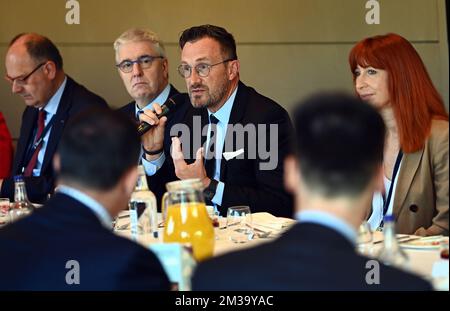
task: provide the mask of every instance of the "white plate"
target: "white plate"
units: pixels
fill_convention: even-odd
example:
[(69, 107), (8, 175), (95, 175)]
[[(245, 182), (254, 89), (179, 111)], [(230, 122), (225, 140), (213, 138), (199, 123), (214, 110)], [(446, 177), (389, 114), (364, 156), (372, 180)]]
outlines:
[(124, 210), (120, 212), (119, 211), (118, 217), (121, 218), (125, 218), (129, 216), (129, 210)]
[(404, 243), (400, 243), (401, 247), (409, 249), (428, 250), (438, 249), (440, 248), (441, 240), (446, 239), (448, 244), (448, 237), (437, 236), (433, 236), (431, 237), (426, 237)]

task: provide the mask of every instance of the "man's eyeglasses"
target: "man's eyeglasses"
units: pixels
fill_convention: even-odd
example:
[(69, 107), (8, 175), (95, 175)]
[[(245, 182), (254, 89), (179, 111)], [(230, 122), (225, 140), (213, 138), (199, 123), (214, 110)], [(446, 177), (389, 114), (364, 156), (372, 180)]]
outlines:
[(162, 59), (165, 57), (161, 56), (155, 56), (145, 55), (140, 57), (135, 60), (125, 60), (115, 66), (118, 68), (123, 72), (126, 73), (130, 73), (133, 69), (134, 64), (136, 63), (140, 65), (141, 69), (145, 69), (150, 68), (154, 60), (159, 58)]
[(6, 74), (5, 78), (11, 85), (15, 83), (14, 82), (18, 85), (21, 86), (25, 85), (28, 78), (45, 64), (47, 63), (47, 61), (41, 63), (36, 67), (28, 74), (23, 77), (13, 78), (12, 78), (7, 75)]
[[(194, 68), (197, 73), (200, 77), (206, 77), (210, 74), (211, 67), (234, 60), (235, 59), (226, 59), (226, 60), (213, 64), (200, 63), (195, 66)], [(182, 65), (178, 66), (178, 71), (181, 76), (181, 77), (186, 78), (185, 79), (190, 77), (192, 73), (192, 68), (190, 65), (184, 64), (180, 64)]]

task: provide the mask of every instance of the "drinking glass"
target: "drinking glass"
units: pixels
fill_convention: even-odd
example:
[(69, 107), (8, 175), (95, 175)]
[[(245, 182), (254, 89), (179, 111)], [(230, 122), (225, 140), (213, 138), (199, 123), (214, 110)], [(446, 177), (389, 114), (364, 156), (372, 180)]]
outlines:
[(373, 235), (368, 222), (367, 221), (363, 221), (359, 227), (358, 229), (357, 236), (357, 241), (358, 251), (363, 255), (368, 256), (372, 256), (373, 246)]
[(0, 227), (1, 227), (5, 225), (9, 222), (9, 216), (8, 212), (10, 207), (10, 203), (9, 198), (0, 198)]
[(449, 238), (448, 236), (446, 237), (442, 237), (440, 240), (440, 255), (441, 259), (445, 259), (448, 260), (449, 258)]
[(252, 218), (250, 208), (249, 206), (234, 206), (228, 208), (227, 213), (227, 227), (230, 240), (236, 243), (245, 243), (253, 239), (254, 233), (252, 227)]

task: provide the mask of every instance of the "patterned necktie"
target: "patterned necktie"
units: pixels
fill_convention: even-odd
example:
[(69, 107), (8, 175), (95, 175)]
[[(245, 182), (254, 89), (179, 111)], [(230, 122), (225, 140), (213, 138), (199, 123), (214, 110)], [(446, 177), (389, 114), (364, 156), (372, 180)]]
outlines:
[[(37, 147), (28, 163), (24, 172), (24, 176), (32, 176), (33, 170), (34, 169), (36, 165), (39, 152), (42, 146), (42, 141)], [(33, 144), (37, 143), (36, 142), (41, 136), (45, 126), (46, 111), (43, 109), (41, 109), (38, 114), (38, 127), (36, 135)]]
[(205, 152), (205, 167), (206, 173), (209, 178), (213, 179), (215, 174), (216, 166), (215, 152), (216, 146), (217, 128), (217, 124), (219, 121), (215, 116), (211, 114), (209, 118), (210, 128), (209, 142), (208, 147)]

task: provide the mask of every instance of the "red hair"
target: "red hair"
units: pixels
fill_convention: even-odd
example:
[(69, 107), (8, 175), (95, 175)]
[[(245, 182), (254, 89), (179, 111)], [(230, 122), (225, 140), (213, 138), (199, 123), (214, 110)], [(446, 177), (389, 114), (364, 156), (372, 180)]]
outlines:
[(432, 119), (449, 120), (441, 97), (434, 86), (424, 65), (419, 55), (409, 41), (399, 35), (390, 33), (385, 35), (366, 38), (356, 44), (352, 49), (349, 55), (349, 62), (353, 75), (354, 83), (356, 78), (355, 71), (358, 65), (362, 67), (373, 67), (379, 69), (386, 70), (388, 74), (388, 88), (390, 100), (398, 127), (401, 149), (408, 154), (423, 148), (426, 140), (430, 133)]

